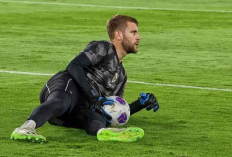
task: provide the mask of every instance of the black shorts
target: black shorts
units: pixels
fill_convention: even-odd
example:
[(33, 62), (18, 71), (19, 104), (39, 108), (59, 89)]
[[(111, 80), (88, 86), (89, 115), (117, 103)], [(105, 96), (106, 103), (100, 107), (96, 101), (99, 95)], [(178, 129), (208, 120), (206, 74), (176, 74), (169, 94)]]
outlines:
[(55, 91), (64, 91), (68, 93), (70, 95), (71, 99), (71, 106), (69, 110), (59, 117), (56, 117), (48, 121), (51, 124), (63, 126), (79, 128), (83, 128), (83, 130), (86, 126), (85, 127), (86, 120), (88, 116), (88, 112), (90, 111), (90, 105), (85, 96), (77, 87), (77, 86), (74, 82), (71, 77), (67, 72), (68, 71), (60, 71), (49, 79), (42, 89), (40, 95), (40, 101), (41, 103), (45, 102), (50, 94)]
[(49, 79), (48, 81), (44, 86), (41, 91), (40, 96), (40, 103), (41, 103), (45, 102), (50, 94), (55, 91), (63, 91), (67, 92), (70, 96), (72, 101), (70, 110), (72, 110), (74, 107), (77, 101), (77, 96), (76, 98), (78, 91), (77, 86), (76, 86), (71, 77), (66, 71), (60, 71)]

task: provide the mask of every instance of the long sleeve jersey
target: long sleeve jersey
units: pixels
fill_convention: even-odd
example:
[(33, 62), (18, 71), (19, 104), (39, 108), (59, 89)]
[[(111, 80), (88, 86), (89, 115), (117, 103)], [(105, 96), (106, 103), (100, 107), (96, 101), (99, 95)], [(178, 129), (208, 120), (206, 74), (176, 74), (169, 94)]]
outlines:
[(71, 75), (75, 82), (87, 96), (91, 97), (92, 91), (94, 91), (97, 96), (113, 96), (117, 95), (118, 96), (123, 97), (123, 93), (125, 88), (127, 79), (127, 75), (125, 70), (121, 62), (119, 61), (114, 45), (106, 41), (91, 41), (83, 51), (70, 62), (66, 69), (70, 75)]

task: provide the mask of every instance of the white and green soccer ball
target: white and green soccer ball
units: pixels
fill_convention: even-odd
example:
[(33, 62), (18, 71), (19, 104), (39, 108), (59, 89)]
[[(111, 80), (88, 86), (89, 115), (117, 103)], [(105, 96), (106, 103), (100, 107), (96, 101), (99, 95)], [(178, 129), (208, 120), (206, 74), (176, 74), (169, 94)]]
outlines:
[(110, 114), (112, 118), (111, 123), (112, 126), (121, 126), (127, 123), (130, 117), (130, 108), (128, 103), (122, 98), (118, 96), (111, 96), (108, 98), (110, 98), (114, 100), (114, 104), (112, 105), (104, 105), (103, 108), (106, 112)]

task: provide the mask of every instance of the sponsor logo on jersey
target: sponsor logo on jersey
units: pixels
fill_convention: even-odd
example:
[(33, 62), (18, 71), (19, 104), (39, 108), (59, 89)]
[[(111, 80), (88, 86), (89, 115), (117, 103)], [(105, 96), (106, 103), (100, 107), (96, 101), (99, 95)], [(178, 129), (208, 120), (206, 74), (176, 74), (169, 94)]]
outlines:
[(115, 73), (115, 74), (111, 82), (113, 83), (116, 82), (116, 81), (118, 77), (118, 73)]

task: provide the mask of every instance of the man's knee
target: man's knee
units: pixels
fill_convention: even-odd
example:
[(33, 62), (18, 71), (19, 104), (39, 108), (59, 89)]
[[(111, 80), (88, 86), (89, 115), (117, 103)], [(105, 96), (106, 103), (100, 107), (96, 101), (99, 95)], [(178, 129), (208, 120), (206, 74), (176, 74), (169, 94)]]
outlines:
[(71, 104), (71, 98), (66, 92), (60, 91), (56, 91), (58, 92), (50, 93), (52, 94), (48, 96), (46, 103), (44, 103), (44, 105), (49, 104), (54, 106), (52, 107), (54, 110), (54, 111), (59, 113), (67, 111), (70, 108)]
[(54, 99), (49, 101), (53, 102), (51, 103), (53, 106), (53, 111), (57, 113), (62, 113), (66, 112), (69, 108), (71, 103), (68, 102), (64, 100), (60, 99)]

